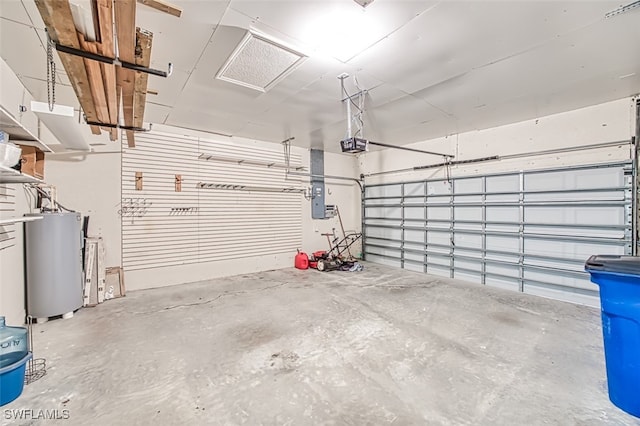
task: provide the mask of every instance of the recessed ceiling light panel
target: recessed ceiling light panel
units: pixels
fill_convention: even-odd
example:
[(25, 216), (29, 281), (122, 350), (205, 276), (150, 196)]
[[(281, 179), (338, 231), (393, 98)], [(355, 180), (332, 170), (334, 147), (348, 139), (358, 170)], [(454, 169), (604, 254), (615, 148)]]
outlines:
[(279, 42), (257, 33), (249, 31), (218, 72), (215, 78), (263, 92), (267, 91), (303, 63), (307, 57), (302, 53)]

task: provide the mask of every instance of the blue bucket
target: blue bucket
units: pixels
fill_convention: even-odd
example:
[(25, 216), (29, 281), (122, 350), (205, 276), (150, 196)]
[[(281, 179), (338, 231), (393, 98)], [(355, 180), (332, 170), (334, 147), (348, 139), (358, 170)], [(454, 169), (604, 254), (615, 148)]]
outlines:
[(32, 357), (32, 353), (30, 352), (22, 358), (16, 362), (0, 369), (0, 406), (6, 405), (19, 397), (22, 393), (24, 384), (26, 364)]

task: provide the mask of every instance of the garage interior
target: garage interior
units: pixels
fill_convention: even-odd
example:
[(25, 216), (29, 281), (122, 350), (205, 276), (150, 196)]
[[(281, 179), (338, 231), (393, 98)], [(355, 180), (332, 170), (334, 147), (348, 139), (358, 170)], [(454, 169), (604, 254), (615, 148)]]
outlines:
[[(630, 425), (640, 421), (609, 401), (598, 288), (584, 264), (591, 255), (638, 255), (638, 141), (640, 125), (640, 1), (446, 1), (345, 0), (315, 1), (5, 0), (0, 2), (0, 123), (4, 140), (21, 147), (20, 169), (0, 164), (0, 313), (11, 326), (28, 326), (32, 354), (22, 395), (2, 407), (3, 424), (39, 424), (55, 419), (77, 424), (531, 424)], [(310, 258), (313, 268), (293, 268), (299, 259)]]

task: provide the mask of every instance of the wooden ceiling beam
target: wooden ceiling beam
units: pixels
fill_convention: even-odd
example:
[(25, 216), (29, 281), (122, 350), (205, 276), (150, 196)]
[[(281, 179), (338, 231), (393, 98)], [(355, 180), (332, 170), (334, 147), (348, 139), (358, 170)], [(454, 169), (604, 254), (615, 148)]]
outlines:
[[(143, 128), (144, 115), (146, 104), (146, 98), (149, 74), (141, 72), (135, 72), (134, 107), (134, 127)], [(136, 64), (146, 67), (150, 67), (150, 62), (153, 34), (150, 32), (136, 28)]]
[[(125, 62), (135, 63), (135, 56), (136, 32), (135, 30), (136, 0), (119, 0), (115, 2), (115, 23), (119, 55), (119, 59)], [(121, 87), (121, 95), (123, 107), (123, 117), (125, 126), (133, 127), (135, 80), (135, 72), (118, 66), (116, 74), (117, 85)], [(135, 141), (134, 132), (126, 131), (128, 147), (135, 147)]]
[[(47, 31), (52, 40), (60, 44), (74, 48), (79, 49), (80, 45), (73, 20), (70, 7), (68, 0), (35, 0), (36, 5), (46, 26)], [(95, 107), (88, 76), (84, 61), (81, 57), (59, 52), (59, 56), (82, 109), (88, 120), (96, 122), (98, 118)], [(91, 130), (93, 134), (100, 135), (100, 129), (96, 126), (91, 126)]]
[[(96, 0), (96, 4), (99, 30), (101, 43), (99, 45), (99, 50), (102, 55), (111, 58), (115, 57), (115, 50), (113, 28), (113, 0)], [(103, 84), (105, 91), (110, 124), (118, 124), (119, 106), (117, 94), (115, 65), (102, 63), (100, 65), (102, 72)], [(110, 140), (114, 141), (117, 140), (117, 129), (113, 128), (109, 129)]]
[(171, 15), (176, 17), (180, 17), (182, 13), (182, 9), (176, 6), (162, 0), (138, 0), (138, 4), (139, 3), (157, 10)]
[[(97, 116), (100, 123), (110, 123), (110, 119), (101, 67), (99, 62), (88, 59), (84, 59), (92, 95), (93, 98)], [(98, 53), (97, 43), (85, 41), (83, 33), (78, 33), (78, 37), (82, 50), (92, 53)]]

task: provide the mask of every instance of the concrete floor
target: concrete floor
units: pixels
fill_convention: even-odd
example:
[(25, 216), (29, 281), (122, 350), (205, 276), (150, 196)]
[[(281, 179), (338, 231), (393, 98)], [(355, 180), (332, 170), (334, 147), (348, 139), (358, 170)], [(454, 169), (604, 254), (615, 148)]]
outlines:
[(44, 378), (26, 387), (22, 397), (0, 410), (6, 424), (6, 409), (67, 410), (69, 419), (61, 424), (96, 425), (135, 424), (163, 425), (240, 424), (330, 425), (405, 424), (434, 425), (632, 425), (640, 422), (611, 405), (607, 396), (599, 312), (590, 308), (369, 264), (359, 273), (280, 270), (153, 290), (132, 292), (124, 298), (79, 311), (72, 320), (58, 320), (35, 326), (35, 356), (47, 358), (48, 372)]

